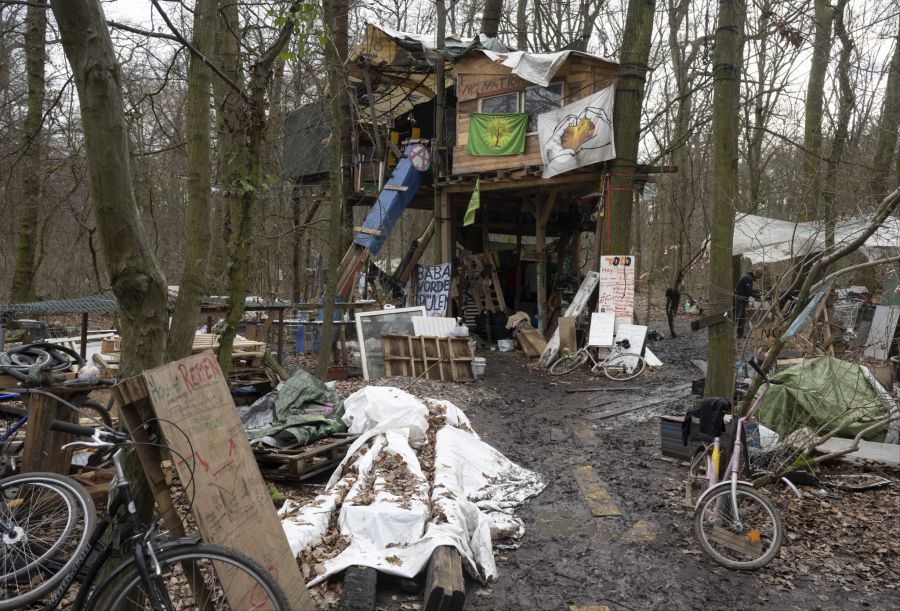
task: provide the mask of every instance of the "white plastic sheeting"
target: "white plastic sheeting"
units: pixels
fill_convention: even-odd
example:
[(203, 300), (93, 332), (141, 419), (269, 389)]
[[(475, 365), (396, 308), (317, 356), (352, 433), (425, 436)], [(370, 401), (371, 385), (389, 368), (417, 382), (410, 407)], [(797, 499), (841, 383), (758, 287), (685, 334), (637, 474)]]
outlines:
[[(485, 583), (497, 575), (491, 542), (501, 538), (521, 536), (525, 529), (514, 511), (528, 498), (541, 492), (546, 484), (540, 476), (513, 463), (477, 436), (464, 413), (450, 402), (419, 399), (397, 388), (368, 386), (345, 399), (345, 420), (351, 433), (361, 434), (326, 486), (326, 491), (310, 504), (298, 509), (289, 502), (281, 509), (283, 527), (295, 555), (317, 544), (336, 516), (338, 529), (351, 542), (340, 554), (324, 563), (324, 571), (307, 585), (312, 586), (352, 565), (368, 566), (389, 574), (412, 578), (425, 568), (436, 546), (449, 545), (459, 550), (468, 574)], [(444, 414), (443, 426), (428, 441), (429, 411), (425, 401)], [(433, 452), (434, 473), (431, 484), (422, 470), (419, 458)]]
[(491, 60), (511, 69), (513, 74), (525, 80), (544, 87), (549, 85), (556, 73), (571, 55), (589, 57), (610, 63), (615, 63), (610, 60), (602, 57), (581, 52), (568, 50), (551, 53), (529, 53), (522, 51), (515, 51), (507, 53), (499, 53), (487, 50), (482, 50)]
[[(823, 249), (825, 244), (825, 224), (821, 221), (798, 223), (748, 214), (736, 216), (733, 237), (733, 255), (744, 255), (754, 264), (775, 262), (790, 259)], [(900, 249), (900, 218), (890, 217), (865, 241), (861, 250), (871, 261), (884, 256), (884, 249)], [(871, 217), (857, 216), (838, 219), (835, 230), (835, 243), (845, 243), (859, 236), (871, 221)]]

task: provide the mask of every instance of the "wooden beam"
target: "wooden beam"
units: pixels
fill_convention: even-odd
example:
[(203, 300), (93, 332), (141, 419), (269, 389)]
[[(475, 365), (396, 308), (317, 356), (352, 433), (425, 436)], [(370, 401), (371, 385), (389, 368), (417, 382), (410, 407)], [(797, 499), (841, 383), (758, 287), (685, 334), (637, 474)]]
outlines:
[(377, 571), (371, 567), (359, 566), (350, 566), (344, 572), (343, 590), (338, 611), (375, 611), (377, 599)]
[[(563, 187), (573, 185), (582, 185), (588, 183), (598, 183), (603, 175), (601, 172), (593, 172), (559, 176), (548, 179), (539, 178), (519, 179), (508, 178), (490, 182), (484, 181), (480, 183), (480, 191), (485, 192), (503, 190), (517, 190), (536, 187), (547, 189), (555, 187)], [(458, 183), (447, 183), (439, 184), (438, 188), (443, 192), (452, 193), (471, 193), (474, 189), (474, 182), (467, 181)]]
[(459, 553), (455, 548), (448, 546), (439, 546), (434, 551), (429, 562), (427, 571), (424, 602), (424, 611), (461, 611), (465, 603), (465, 583), (463, 577), (461, 559)]

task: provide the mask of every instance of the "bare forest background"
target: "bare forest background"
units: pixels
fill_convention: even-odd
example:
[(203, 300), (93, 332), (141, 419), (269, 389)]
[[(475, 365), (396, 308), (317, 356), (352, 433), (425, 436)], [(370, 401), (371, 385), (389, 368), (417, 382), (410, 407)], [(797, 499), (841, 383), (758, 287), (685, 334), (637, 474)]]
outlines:
[[(752, 0), (747, 3), (740, 71), (737, 211), (790, 220), (808, 220), (867, 211), (898, 183), (897, 140), (900, 9), (896, 0)], [(702, 254), (710, 231), (713, 206), (713, 61), (720, 16), (718, 3), (683, 0), (447, 0), (447, 34), (471, 39), (494, 18), (498, 37), (509, 46), (544, 53), (579, 43), (592, 52), (620, 61), (628, 4), (647, 4), (653, 11), (652, 36), (640, 126), (639, 163), (678, 166), (678, 173), (660, 175), (645, 187), (633, 209), (631, 249), (638, 257), (642, 290), (657, 294), (680, 283), (685, 293), (706, 296), (708, 258)], [(0, 1), (0, 220), (5, 238), (0, 242), (0, 283), (4, 299), (52, 298), (87, 294), (111, 288), (90, 200), (83, 125), (73, 75), (62, 49), (57, 22), (45, 1)], [(329, 101), (321, 2), (211, 2), (212, 6), (235, 14), (239, 55), (249, 62), (271, 49), (285, 23), (285, 11), (292, 10), (293, 30), (271, 65), (272, 78), (263, 84), (267, 119), (259, 150), (263, 180), (251, 224), (248, 294), (313, 299), (310, 272), (316, 256), (328, 253), (328, 194), (324, 187), (297, 186), (282, 170), (282, 126), (286, 113), (312, 101)], [(185, 267), (188, 226), (188, 79), (192, 55), (185, 41), (199, 40), (193, 1), (156, 1), (171, 23), (166, 24), (151, 2), (103, 2), (121, 75), (134, 193), (146, 235), (168, 284), (180, 284)], [(222, 141), (222, 109), (215, 94), (209, 98), (211, 156), (207, 163), (211, 176), (211, 263), (205, 276), (207, 294), (228, 294), (227, 241), (234, 224), (223, 194), (226, 143)], [(349, 47), (357, 43), (367, 21), (418, 34), (436, 31), (436, 4), (427, 0), (362, 0), (326, 3), (347, 7)], [(431, 213), (409, 210), (401, 219), (380, 259), (398, 259), (427, 223)], [(300, 288), (294, 286), (292, 266), (302, 267)], [(213, 92), (223, 86), (223, 75), (211, 74)], [(222, 46), (212, 41), (210, 57), (222, 58)]]

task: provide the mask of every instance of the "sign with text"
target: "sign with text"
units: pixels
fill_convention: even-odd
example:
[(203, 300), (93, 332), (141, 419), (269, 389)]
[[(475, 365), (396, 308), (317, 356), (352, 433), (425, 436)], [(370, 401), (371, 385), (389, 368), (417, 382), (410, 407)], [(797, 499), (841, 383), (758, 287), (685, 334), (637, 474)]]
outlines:
[[(273, 573), (287, 594), (293, 609), (313, 609), (314, 605), (305, 586), (247, 439), (227, 383), (212, 351), (207, 351), (143, 373), (150, 401), (168, 445), (172, 450), (179, 477), (186, 486), (192, 477), (195, 493), (192, 511), (204, 541), (232, 547), (254, 558)], [(236, 578), (226, 586), (230, 607), (234, 609), (255, 609), (265, 602), (257, 600), (261, 593)]]
[(603, 256), (601, 260), (598, 311), (603, 312), (612, 312), (618, 317), (628, 317), (630, 321), (634, 311), (634, 283), (635, 279), (634, 256)]
[(424, 306), (428, 316), (444, 316), (447, 310), (450, 291), (451, 276), (450, 263), (433, 266), (416, 266), (417, 280), (417, 293), (415, 305)]

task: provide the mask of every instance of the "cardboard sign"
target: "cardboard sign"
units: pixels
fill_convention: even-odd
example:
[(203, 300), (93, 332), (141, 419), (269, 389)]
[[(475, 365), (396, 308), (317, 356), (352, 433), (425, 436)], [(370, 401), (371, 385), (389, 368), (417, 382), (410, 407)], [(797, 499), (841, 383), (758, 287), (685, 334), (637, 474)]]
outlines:
[(450, 290), (451, 274), (450, 263), (433, 266), (416, 266), (417, 282), (417, 293), (415, 305), (425, 307), (428, 316), (442, 316), (446, 314)]
[[(173, 457), (181, 481), (187, 486), (193, 469), (195, 492), (192, 511), (204, 541), (229, 546), (254, 558), (275, 575), (295, 609), (315, 609), (306, 588), (245, 434), (226, 381), (211, 350), (144, 372), (143, 376), (151, 403)], [(225, 587), (230, 606), (235, 609), (256, 609), (260, 604), (250, 584), (239, 582), (236, 577)]]
[(630, 322), (634, 312), (634, 269), (634, 256), (603, 256), (601, 260), (598, 311), (603, 312), (612, 312), (618, 317), (628, 317)]

